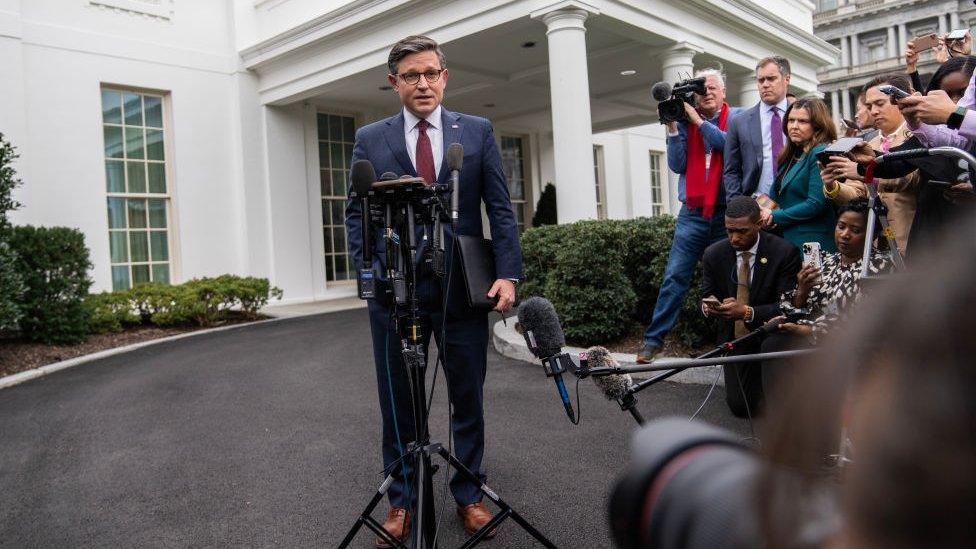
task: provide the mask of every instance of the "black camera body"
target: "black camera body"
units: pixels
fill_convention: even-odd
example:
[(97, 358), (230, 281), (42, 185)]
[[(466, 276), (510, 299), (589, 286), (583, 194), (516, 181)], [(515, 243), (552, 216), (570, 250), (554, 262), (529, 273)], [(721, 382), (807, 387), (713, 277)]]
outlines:
[(699, 77), (684, 80), (677, 83), (671, 89), (670, 98), (659, 102), (658, 107), (659, 119), (662, 124), (666, 124), (672, 122), (685, 121), (687, 117), (683, 104), (686, 103), (694, 107), (697, 107), (697, 95), (704, 95), (706, 91), (705, 85), (706, 77)]

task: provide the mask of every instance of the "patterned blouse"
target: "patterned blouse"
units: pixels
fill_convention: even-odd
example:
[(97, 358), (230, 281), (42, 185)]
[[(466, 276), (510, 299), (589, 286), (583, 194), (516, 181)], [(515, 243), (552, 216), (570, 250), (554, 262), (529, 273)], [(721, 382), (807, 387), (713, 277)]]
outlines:
[[(862, 259), (850, 264), (841, 263), (841, 253), (829, 253), (821, 251), (822, 263), (822, 279), (820, 284), (812, 287), (808, 296), (806, 308), (810, 311), (807, 316), (798, 320), (797, 324), (813, 326), (813, 341), (819, 340), (828, 332), (830, 326), (848, 314), (850, 310), (861, 298), (860, 283)], [(872, 275), (887, 272), (892, 265), (888, 255), (873, 255), (869, 271)], [(793, 298), (797, 290), (793, 289), (784, 293), (781, 298), (781, 311), (785, 314), (796, 313), (799, 309), (793, 306)]]

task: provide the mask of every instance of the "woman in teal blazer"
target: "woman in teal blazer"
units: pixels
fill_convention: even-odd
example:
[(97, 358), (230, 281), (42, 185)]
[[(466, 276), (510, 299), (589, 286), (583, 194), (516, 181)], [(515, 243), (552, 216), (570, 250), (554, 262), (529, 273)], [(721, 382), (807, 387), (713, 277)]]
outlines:
[(835, 252), (834, 230), (836, 223), (836, 216), (833, 206), (822, 191), (823, 184), (815, 155), (836, 139), (836, 130), (828, 108), (822, 100), (815, 98), (803, 98), (797, 100), (787, 109), (783, 124), (788, 140), (777, 160), (778, 174), (772, 190), (772, 198), (778, 205), (777, 209), (763, 211), (768, 226), (774, 225), (781, 229), (784, 237), (799, 248), (806, 242), (818, 241), (824, 251)]

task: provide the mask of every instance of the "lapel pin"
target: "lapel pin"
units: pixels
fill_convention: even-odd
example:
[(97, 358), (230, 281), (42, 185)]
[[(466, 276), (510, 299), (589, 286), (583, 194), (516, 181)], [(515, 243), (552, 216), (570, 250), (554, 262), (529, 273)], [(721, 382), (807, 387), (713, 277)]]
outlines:
[(762, 264), (766, 264), (768, 261), (766, 257), (761, 257), (760, 259), (760, 263)]
[(458, 125), (454, 124), (450, 127), (452, 127), (452, 129), (458, 129), (459, 127)]

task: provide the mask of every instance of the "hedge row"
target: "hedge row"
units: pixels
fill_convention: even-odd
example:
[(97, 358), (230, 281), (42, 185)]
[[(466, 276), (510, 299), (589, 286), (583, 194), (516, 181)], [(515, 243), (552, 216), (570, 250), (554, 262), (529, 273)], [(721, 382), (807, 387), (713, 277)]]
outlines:
[[(645, 326), (649, 323), (662, 281), (674, 232), (675, 222), (672, 216), (626, 220), (583, 221), (562, 225), (549, 225), (527, 230), (521, 239), (525, 268), (525, 283), (519, 288), (523, 298), (536, 295), (546, 297), (555, 305), (568, 340), (583, 346), (606, 343), (627, 334), (638, 325)], [(690, 345), (700, 344), (713, 330), (711, 323), (701, 315), (698, 306), (700, 301), (701, 269), (699, 265), (677, 322), (671, 332)]]
[(256, 318), (259, 309), (266, 305), (271, 298), (280, 299), (283, 294), (281, 289), (271, 286), (268, 279), (230, 275), (223, 275), (218, 277), (194, 279), (179, 285), (169, 285), (154, 283), (140, 285), (128, 290), (89, 295), (84, 302), (91, 316), (90, 327), (94, 333), (119, 332), (124, 326), (138, 324), (151, 324), (159, 326), (186, 325), (211, 326), (226, 318), (233, 311), (238, 311), (248, 318)]

